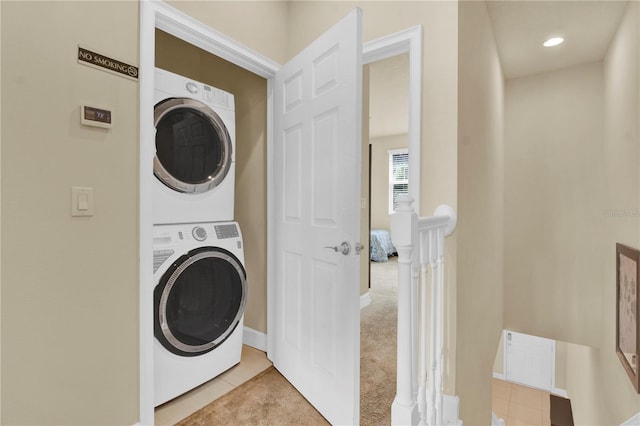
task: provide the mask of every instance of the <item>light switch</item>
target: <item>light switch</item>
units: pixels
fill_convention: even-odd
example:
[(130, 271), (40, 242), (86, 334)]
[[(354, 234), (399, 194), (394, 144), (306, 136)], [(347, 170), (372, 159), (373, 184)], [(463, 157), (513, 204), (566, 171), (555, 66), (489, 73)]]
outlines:
[(87, 193), (82, 192), (78, 194), (78, 210), (81, 211), (85, 211), (89, 210), (89, 198)]
[(93, 203), (93, 188), (89, 187), (72, 187), (71, 208), (71, 217), (82, 216), (93, 216), (94, 212)]

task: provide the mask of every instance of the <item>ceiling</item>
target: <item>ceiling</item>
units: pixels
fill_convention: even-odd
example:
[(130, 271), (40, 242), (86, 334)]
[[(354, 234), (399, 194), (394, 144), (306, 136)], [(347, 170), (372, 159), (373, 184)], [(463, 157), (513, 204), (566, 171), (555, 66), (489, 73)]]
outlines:
[[(590, 0), (574, 1), (558, 0), (554, 1), (486, 1), (505, 80), (602, 60), (620, 23), (628, 1), (603, 0), (597, 1)], [(408, 55), (404, 54), (370, 64), (370, 138), (406, 133), (408, 125)], [(562, 35), (566, 39), (562, 45), (546, 49), (541, 45), (548, 37)]]
[[(627, 2), (623, 1), (488, 1), (487, 6), (504, 75), (508, 79), (559, 69), (575, 65), (602, 60), (621, 21)], [(541, 43), (553, 36), (561, 36), (565, 38), (565, 43), (555, 47), (544, 48)]]

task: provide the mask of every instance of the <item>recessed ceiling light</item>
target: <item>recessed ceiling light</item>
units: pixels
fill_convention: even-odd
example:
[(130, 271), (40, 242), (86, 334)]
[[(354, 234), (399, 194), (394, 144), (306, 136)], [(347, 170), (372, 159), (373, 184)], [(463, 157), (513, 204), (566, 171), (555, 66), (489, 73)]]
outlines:
[(552, 37), (554, 38), (550, 38), (543, 43), (543, 46), (546, 47), (551, 47), (556, 46), (564, 42), (564, 38), (560, 37)]

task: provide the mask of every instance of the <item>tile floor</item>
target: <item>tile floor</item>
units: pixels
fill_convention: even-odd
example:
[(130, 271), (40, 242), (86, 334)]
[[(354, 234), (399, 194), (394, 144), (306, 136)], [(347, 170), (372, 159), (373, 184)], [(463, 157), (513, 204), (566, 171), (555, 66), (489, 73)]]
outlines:
[(155, 424), (164, 426), (173, 425), (218, 398), (232, 390), (271, 366), (273, 364), (266, 358), (266, 353), (251, 347), (244, 345), (242, 349), (241, 363), (214, 379), (156, 408), (155, 413)]
[(505, 426), (550, 426), (550, 393), (511, 383), (493, 378), (493, 387), (492, 400), (493, 410), (498, 417), (505, 420)]

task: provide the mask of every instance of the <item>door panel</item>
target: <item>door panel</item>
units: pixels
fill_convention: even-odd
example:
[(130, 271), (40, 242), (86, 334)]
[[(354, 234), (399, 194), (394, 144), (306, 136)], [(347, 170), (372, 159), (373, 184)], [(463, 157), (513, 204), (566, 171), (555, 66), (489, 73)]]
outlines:
[[(276, 368), (333, 424), (357, 424), (359, 420), (359, 259), (354, 250), (355, 243), (359, 241), (362, 74), (361, 11), (356, 9), (282, 68), (276, 76), (274, 87), (274, 158), (275, 276), (274, 325), (268, 332), (274, 333), (273, 346), (268, 349)], [(327, 247), (339, 247), (344, 240), (352, 247), (347, 255)]]
[(555, 359), (555, 341), (548, 339), (509, 331), (505, 331), (505, 343), (506, 347), (505, 356), (505, 376), (508, 381), (513, 382), (548, 391), (552, 391)]

